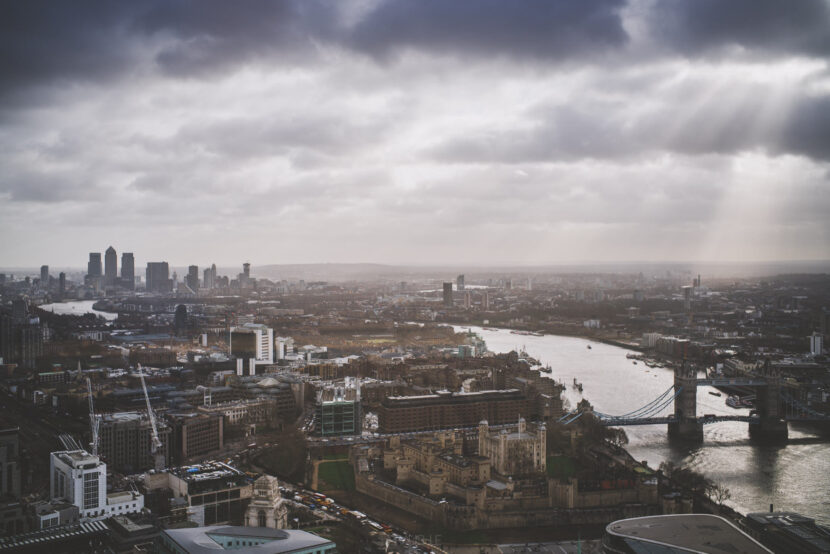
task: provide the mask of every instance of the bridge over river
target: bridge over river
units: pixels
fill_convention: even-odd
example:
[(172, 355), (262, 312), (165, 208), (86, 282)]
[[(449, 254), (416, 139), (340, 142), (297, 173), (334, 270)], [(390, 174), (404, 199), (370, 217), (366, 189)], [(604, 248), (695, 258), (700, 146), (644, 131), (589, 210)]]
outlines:
[[(693, 440), (703, 440), (703, 425), (727, 421), (738, 421), (748, 423), (750, 436), (765, 440), (786, 440), (788, 433), (787, 421), (830, 422), (830, 415), (810, 409), (804, 402), (797, 399), (794, 392), (784, 387), (780, 373), (767, 363), (758, 375), (721, 378), (698, 378), (697, 373), (694, 369), (684, 366), (675, 369), (674, 385), (645, 405), (628, 413), (617, 415), (593, 412), (605, 426), (667, 425), (670, 436)], [(721, 415), (711, 414), (697, 415), (697, 388), (701, 386), (722, 386), (751, 388), (755, 390), (756, 406), (749, 415)], [(559, 422), (569, 424), (579, 419), (584, 413), (575, 412), (564, 415)], [(674, 413), (670, 415), (659, 415), (672, 405)]]

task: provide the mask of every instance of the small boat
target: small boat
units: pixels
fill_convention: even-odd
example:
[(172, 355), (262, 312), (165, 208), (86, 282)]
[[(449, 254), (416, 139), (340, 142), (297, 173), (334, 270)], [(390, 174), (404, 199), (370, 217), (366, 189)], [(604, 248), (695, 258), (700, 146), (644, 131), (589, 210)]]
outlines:
[(551, 374), (549, 373), (552, 373), (552, 369), (550, 365), (547, 366), (541, 367), (539, 369), (540, 372)]
[(587, 350), (588, 349), (592, 349), (591, 345), (589, 344), (590, 345), (586, 345)]
[(714, 396), (721, 397), (721, 393), (719, 392), (717, 392), (709, 391), (709, 394)]
[(634, 364), (632, 365), (637, 365), (637, 361), (636, 360), (632, 362)]
[(741, 402), (739, 397), (735, 395), (730, 395), (726, 400), (726, 405), (731, 407), (734, 408), (740, 408), (741, 406)]

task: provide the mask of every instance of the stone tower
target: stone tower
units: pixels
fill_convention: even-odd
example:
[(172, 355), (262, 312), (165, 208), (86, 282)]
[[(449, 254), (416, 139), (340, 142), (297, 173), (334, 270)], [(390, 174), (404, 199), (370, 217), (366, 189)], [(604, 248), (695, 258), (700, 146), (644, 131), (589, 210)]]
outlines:
[(245, 525), (249, 527), (265, 527), (279, 529), (287, 528), (287, 510), (280, 493), (277, 480), (274, 476), (264, 475), (254, 482), (252, 499), (245, 513)]

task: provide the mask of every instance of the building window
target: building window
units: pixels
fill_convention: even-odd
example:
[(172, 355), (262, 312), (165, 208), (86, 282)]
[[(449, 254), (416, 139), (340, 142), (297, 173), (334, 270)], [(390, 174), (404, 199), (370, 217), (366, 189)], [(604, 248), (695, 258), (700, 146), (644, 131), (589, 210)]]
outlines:
[(84, 482), (83, 505), (84, 509), (92, 509), (98, 506), (99, 496), (99, 483), (98, 474), (95, 472), (92, 472), (84, 474)]

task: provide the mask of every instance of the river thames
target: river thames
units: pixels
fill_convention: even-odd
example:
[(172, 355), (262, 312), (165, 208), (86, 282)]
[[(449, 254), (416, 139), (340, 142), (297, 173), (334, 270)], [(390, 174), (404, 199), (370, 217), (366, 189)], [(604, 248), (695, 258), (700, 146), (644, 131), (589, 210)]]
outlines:
[[(669, 444), (665, 425), (624, 427), (630, 439), (627, 449), (636, 459), (645, 460), (653, 469), (666, 460), (689, 467), (724, 485), (730, 490), (732, 497), (727, 503), (742, 513), (768, 510), (771, 502), (777, 510), (798, 512), (826, 525), (830, 524), (830, 438), (822, 439), (808, 427), (790, 426), (788, 444), (781, 446), (761, 446), (750, 442), (746, 422), (722, 422), (704, 426), (704, 443), (696, 447)], [(482, 336), (491, 352), (502, 353), (525, 348), (528, 354), (554, 369), (551, 377), (566, 384), (565, 395), (572, 408), (584, 397), (572, 385), (574, 378), (583, 384), (583, 394), (598, 411), (613, 415), (627, 413), (644, 405), (674, 385), (672, 369), (649, 368), (626, 358), (629, 350), (580, 338), (551, 335), (538, 336), (516, 335), (507, 330), (486, 330), (479, 327), (454, 326), (457, 331), (470, 329)], [(698, 387), (698, 414), (749, 414), (747, 409), (734, 409), (725, 405), (726, 394), (720, 397), (708, 393), (717, 391), (709, 387)], [(670, 405), (661, 415), (673, 413)]]
[(82, 315), (90, 313), (100, 316), (107, 320), (111, 321), (116, 320), (119, 314), (100, 311), (93, 308), (96, 300), (77, 300), (79, 301), (59, 302), (37, 306), (41, 309), (63, 315)]

